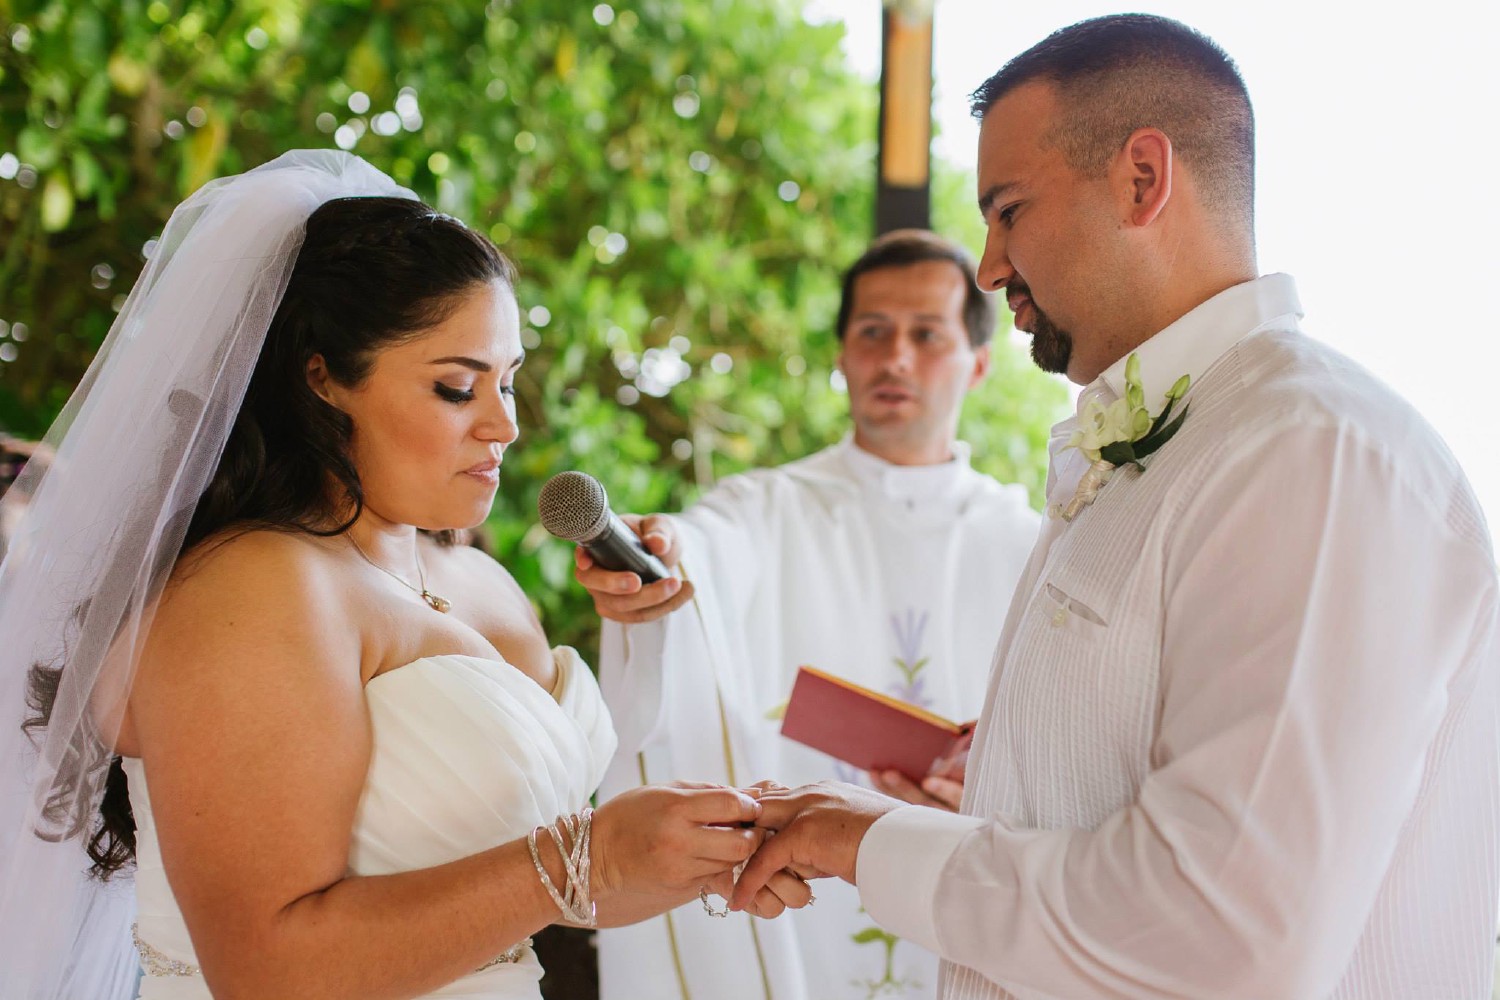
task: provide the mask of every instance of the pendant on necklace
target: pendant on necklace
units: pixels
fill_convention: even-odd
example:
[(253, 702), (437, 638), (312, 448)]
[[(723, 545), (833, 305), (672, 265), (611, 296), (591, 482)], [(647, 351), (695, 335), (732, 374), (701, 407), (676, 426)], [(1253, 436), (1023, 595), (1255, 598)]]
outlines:
[(446, 613), (450, 611), (452, 606), (450, 601), (425, 589), (420, 592), (421, 598), (433, 609), (441, 613)]

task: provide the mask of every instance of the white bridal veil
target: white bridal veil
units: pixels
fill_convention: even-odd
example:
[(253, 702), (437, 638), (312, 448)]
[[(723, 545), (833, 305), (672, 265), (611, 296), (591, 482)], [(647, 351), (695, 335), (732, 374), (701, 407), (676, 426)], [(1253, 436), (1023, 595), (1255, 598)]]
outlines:
[[(88, 878), (85, 844), (93, 832), (115, 733), (98, 731), (89, 704), (108, 652), (113, 685), (118, 671), (127, 681), (149, 621), (149, 610), (179, 552), (189, 518), (220, 457), (268, 328), (288, 282), (309, 215), (325, 201), (347, 196), (415, 196), (357, 157), (333, 150), (293, 151), (247, 173), (211, 182), (180, 205), (76, 392), (45, 438), (56, 454), (45, 470), (32, 462), (8, 497), (31, 496), (0, 568), (0, 997), (10, 1000), (115, 1000), (133, 995), (137, 961), (131, 941), (134, 900), (128, 869), (103, 883)], [(38, 714), (28, 699), (28, 677), (34, 665), (63, 668), (48, 724), (23, 733), (23, 721)]]

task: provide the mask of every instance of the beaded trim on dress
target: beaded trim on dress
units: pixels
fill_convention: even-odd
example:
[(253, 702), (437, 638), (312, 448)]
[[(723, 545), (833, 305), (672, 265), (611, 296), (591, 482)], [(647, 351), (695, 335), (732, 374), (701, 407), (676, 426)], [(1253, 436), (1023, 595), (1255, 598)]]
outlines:
[[(132, 924), (132, 935), (145, 975), (155, 977), (184, 977), (201, 975), (201, 970), (194, 965), (170, 958), (140, 938), (137, 924)], [(475, 970), (480, 972), (501, 964), (518, 962), (533, 942), (530, 937)]]

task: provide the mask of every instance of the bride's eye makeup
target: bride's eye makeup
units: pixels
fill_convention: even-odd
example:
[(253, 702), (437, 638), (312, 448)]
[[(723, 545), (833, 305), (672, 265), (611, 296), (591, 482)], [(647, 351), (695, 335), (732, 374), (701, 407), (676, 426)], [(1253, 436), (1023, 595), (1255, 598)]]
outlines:
[(456, 403), (468, 402), (474, 400), (474, 393), (470, 390), (454, 388), (439, 381), (434, 384), (434, 391), (441, 398), (449, 402)]

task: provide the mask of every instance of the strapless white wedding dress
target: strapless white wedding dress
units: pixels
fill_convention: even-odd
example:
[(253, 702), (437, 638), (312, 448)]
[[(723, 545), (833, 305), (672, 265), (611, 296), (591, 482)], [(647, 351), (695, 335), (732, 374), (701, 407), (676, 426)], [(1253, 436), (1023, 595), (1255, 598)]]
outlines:
[[(352, 875), (382, 875), (440, 865), (522, 837), (537, 826), (585, 807), (616, 747), (615, 734), (592, 673), (571, 648), (553, 650), (560, 676), (555, 698), (520, 671), (504, 663), (466, 655), (431, 656), (375, 676), (365, 687), (373, 734), (372, 756), (350, 843), (348, 870)], [(142, 761), (124, 759), (137, 830), (138, 933), (146, 971), (139, 1000), (210, 1000), (186, 927), (166, 880)], [(531, 948), (521, 948), (517, 957), (489, 965), (427, 996), (473, 1000), (539, 1000), (542, 970)]]

